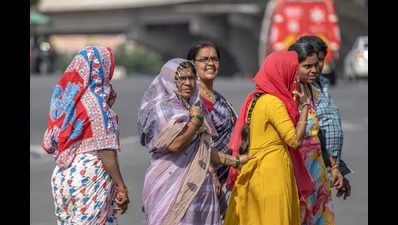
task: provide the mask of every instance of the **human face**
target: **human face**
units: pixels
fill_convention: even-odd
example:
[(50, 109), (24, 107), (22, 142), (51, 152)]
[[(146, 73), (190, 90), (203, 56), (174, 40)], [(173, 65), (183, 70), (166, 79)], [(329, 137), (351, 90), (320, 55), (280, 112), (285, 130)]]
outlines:
[(194, 60), (195, 60), (197, 74), (201, 80), (205, 82), (208, 81), (213, 81), (216, 77), (218, 73), (219, 69), (219, 59), (216, 52), (215, 48), (210, 46), (206, 46), (206, 47), (201, 48), (198, 52)]
[(325, 58), (326, 55), (325, 52), (319, 52), (318, 55), (318, 61), (319, 59), (318, 68), (318, 75), (320, 75), (323, 69)]
[(299, 78), (302, 83), (311, 83), (315, 81), (317, 77), (319, 68), (319, 62), (317, 54), (314, 53), (306, 58), (305, 60), (300, 63), (299, 64), (299, 70), (298, 74)]
[(195, 88), (195, 83), (196, 77), (193, 73), (191, 68), (184, 68), (179, 70), (178, 70), (175, 76), (175, 80), (177, 89), (180, 96), (187, 100), (193, 95)]

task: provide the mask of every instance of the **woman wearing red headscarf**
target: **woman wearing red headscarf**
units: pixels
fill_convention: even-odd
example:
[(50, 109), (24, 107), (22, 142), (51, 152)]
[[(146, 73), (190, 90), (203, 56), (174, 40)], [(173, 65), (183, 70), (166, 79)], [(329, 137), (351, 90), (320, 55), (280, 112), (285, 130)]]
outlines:
[[(302, 121), (306, 121), (308, 110), (308, 97), (300, 87), (296, 88), (296, 79), (298, 71), (298, 56), (296, 52), (290, 51), (283, 51), (270, 54), (265, 60), (260, 70), (255, 77), (256, 89), (249, 94), (242, 107), (236, 124), (230, 140), (229, 147), (233, 152), (234, 156), (247, 149), (249, 155), (256, 155), (255, 159), (250, 161), (239, 170), (231, 168), (226, 187), (233, 190), (227, 211), (224, 225), (239, 225), (248, 224), (253, 225), (257, 224), (264, 225), (300, 225), (300, 211), (299, 198), (304, 198), (313, 193), (314, 189), (313, 181), (305, 167), (303, 159), (296, 149), (301, 145), (305, 131), (305, 125)], [(298, 107), (302, 107), (301, 113), (298, 112)]]
[(111, 109), (117, 97), (110, 82), (114, 71), (114, 57), (111, 49), (98, 46), (88, 46), (80, 51), (73, 59), (57, 83), (50, 100), (50, 108), (48, 118), (48, 125), (41, 143), (44, 150), (55, 157), (56, 164), (51, 179), (51, 186), (57, 224), (77, 224), (81, 225), (96, 224), (117, 225), (117, 212), (121, 211), (122, 215), (127, 210), (129, 201), (126, 186), (122, 178), (116, 153), (120, 150), (119, 137), (118, 115)]

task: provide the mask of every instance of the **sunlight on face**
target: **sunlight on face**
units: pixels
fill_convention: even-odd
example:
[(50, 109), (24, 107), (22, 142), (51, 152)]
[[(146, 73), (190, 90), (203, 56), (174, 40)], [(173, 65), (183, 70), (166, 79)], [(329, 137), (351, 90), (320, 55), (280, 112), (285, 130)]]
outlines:
[(319, 68), (319, 62), (318, 57), (316, 53), (311, 54), (313, 55), (308, 56), (305, 60), (300, 63), (299, 64), (299, 70), (298, 74), (299, 78), (302, 83), (311, 83), (315, 81), (317, 77)]
[(193, 95), (195, 88), (195, 83), (196, 77), (193, 73), (192, 69), (190, 68), (184, 68), (177, 71), (175, 77), (176, 85), (179, 95), (187, 100)]
[(201, 80), (214, 80), (216, 77), (219, 71), (219, 59), (217, 55), (215, 48), (210, 46), (206, 46), (206, 47), (201, 48), (198, 52), (194, 60), (196, 65), (197, 74)]

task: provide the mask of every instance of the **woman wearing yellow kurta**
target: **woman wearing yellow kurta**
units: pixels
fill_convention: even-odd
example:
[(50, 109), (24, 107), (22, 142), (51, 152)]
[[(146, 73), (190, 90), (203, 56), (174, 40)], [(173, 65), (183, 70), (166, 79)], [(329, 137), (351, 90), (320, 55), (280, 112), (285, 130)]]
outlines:
[[(256, 90), (249, 95), (241, 110), (239, 117), (243, 117), (249, 125), (250, 129), (248, 155), (257, 155), (255, 159), (244, 165), (236, 179), (227, 211), (224, 225), (300, 225), (300, 211), (299, 194), (304, 197), (312, 193), (314, 187), (311, 178), (304, 186), (302, 182), (297, 188), (296, 177), (309, 179), (309, 174), (305, 169), (303, 161), (298, 162), (297, 157), (288, 150), (289, 146), (295, 152), (302, 142), (305, 130), (305, 122), (308, 110), (308, 96), (302, 93), (296, 93), (302, 110), (299, 115), (293, 96), (298, 67), (298, 60), (296, 52), (276, 52), (269, 55), (254, 79), (256, 83)], [(240, 133), (242, 128), (235, 127), (234, 133)], [(299, 179), (300, 183), (306, 179)], [(255, 104), (253, 109), (252, 98)]]

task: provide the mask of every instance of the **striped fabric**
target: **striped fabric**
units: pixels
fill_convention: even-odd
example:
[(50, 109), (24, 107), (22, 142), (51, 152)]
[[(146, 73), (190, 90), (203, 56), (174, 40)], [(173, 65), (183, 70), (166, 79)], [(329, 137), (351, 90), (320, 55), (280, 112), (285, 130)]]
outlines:
[[(215, 91), (214, 90), (215, 97), (215, 101), (214, 105), (212, 109), (209, 113), (211, 121), (216, 129), (218, 136), (214, 137), (212, 142), (211, 147), (223, 153), (231, 155), (231, 150), (227, 146), (234, 126), (236, 121), (237, 115), (231, 105), (222, 95)], [(228, 175), (228, 166), (224, 166), (217, 164), (212, 163), (212, 167), (216, 169), (218, 177), (221, 183), (224, 184)]]
[[(170, 209), (174, 206), (178, 195), (183, 186), (184, 180), (193, 159), (199, 146), (197, 137), (185, 150), (175, 153), (163, 153), (161, 152), (152, 154), (152, 159), (146, 173), (143, 190), (143, 197), (145, 214), (148, 225), (162, 225), (168, 213), (172, 213)], [(177, 224), (194, 225), (198, 224), (221, 225), (218, 203), (217, 197), (215, 193), (215, 189), (210, 172), (207, 170), (204, 180), (195, 197), (190, 203), (187, 210), (180, 221), (173, 221)]]
[[(231, 105), (222, 95), (215, 91), (214, 90), (215, 101), (211, 108), (207, 107), (207, 109), (209, 112), (209, 116), (217, 132), (217, 136), (213, 137), (211, 147), (225, 154), (231, 155), (232, 151), (228, 147), (229, 140), (234, 126), (236, 121), (237, 115)], [(212, 163), (212, 167), (215, 169), (219, 180), (222, 186), (221, 191), (221, 195), (219, 199), (220, 209), (220, 214), (222, 219), (224, 218), (228, 204), (231, 191), (226, 189), (226, 181), (228, 176), (229, 168), (228, 166), (223, 166), (219, 164)], [(202, 96), (202, 100), (206, 101), (206, 99)]]
[(204, 181), (200, 188), (199, 192), (195, 198), (191, 203), (184, 216), (178, 224), (181, 225), (195, 225), (199, 224), (208, 225), (222, 225), (219, 214), (218, 200), (215, 192), (215, 188), (213, 183), (213, 179), (211, 174), (208, 170)]

